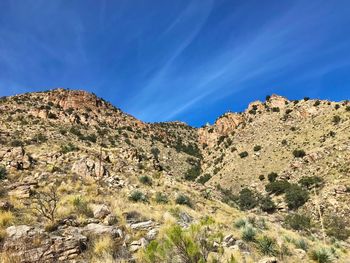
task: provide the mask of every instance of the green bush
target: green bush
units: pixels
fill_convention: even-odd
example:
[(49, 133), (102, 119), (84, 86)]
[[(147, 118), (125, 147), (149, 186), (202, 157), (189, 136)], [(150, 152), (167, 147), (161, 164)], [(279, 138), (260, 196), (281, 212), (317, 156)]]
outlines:
[(336, 215), (332, 215), (325, 218), (325, 226), (327, 235), (335, 238), (339, 240), (348, 240), (346, 239), (350, 237), (350, 230), (347, 226), (347, 222), (343, 218)]
[(6, 168), (2, 166), (0, 166), (0, 180), (2, 180), (6, 178), (7, 174)]
[(255, 145), (253, 149), (255, 152), (259, 151), (263, 148), (259, 145)]
[(139, 180), (142, 184), (151, 186), (152, 184), (152, 180), (149, 176), (145, 175), (140, 177), (139, 176)]
[(184, 179), (190, 181), (195, 181), (198, 176), (199, 176), (201, 172), (201, 168), (200, 165), (196, 165), (192, 167), (187, 170), (184, 176)]
[(286, 216), (284, 220), (284, 225), (289, 228), (296, 230), (301, 230), (303, 231), (312, 229), (311, 228), (311, 218), (305, 215), (299, 214), (290, 214)]
[(276, 210), (276, 206), (274, 202), (273, 201), (270, 196), (267, 196), (260, 199), (260, 207), (262, 210), (263, 211), (268, 213), (272, 213)]
[(333, 261), (332, 258), (332, 252), (325, 248), (321, 248), (317, 250), (313, 250), (311, 253), (311, 259), (319, 263), (328, 263)]
[(253, 191), (247, 188), (244, 188), (240, 191), (239, 196), (239, 206), (241, 210), (249, 210), (257, 206), (258, 203), (256, 195)]
[(164, 193), (157, 192), (156, 194), (155, 201), (159, 204), (164, 204), (168, 203), (168, 199), (167, 195), (163, 194)]
[(197, 179), (198, 184), (199, 183), (204, 184), (211, 179), (211, 175), (209, 174), (205, 174), (201, 176)]
[(73, 205), (75, 209), (75, 212), (80, 215), (83, 215), (87, 217), (91, 217), (93, 216), (93, 212), (92, 211), (88, 205), (87, 201), (83, 198), (79, 196), (73, 199)]
[(85, 140), (89, 141), (93, 143), (96, 143), (97, 142), (97, 138), (96, 134), (90, 134), (86, 136), (81, 136), (80, 138), (81, 140)]
[(177, 225), (173, 226), (166, 230), (164, 235), (158, 240), (153, 240), (142, 252), (140, 262), (151, 263), (171, 262), (175, 259), (178, 259), (182, 262), (194, 263), (196, 262), (200, 263), (208, 262), (208, 258), (209, 252), (213, 250), (212, 242), (207, 241), (214, 239), (206, 229), (205, 225), (200, 224), (198, 225), (194, 225), (187, 229), (184, 229)]
[(291, 185), (288, 181), (284, 180), (280, 180), (280, 181), (271, 182), (265, 186), (265, 190), (270, 193), (278, 195), (281, 194), (285, 193), (290, 187)]
[(332, 121), (334, 125), (338, 125), (339, 124), (341, 120), (340, 116), (336, 115), (335, 117), (334, 115)]
[(69, 143), (66, 145), (61, 145), (61, 149), (60, 152), (64, 154), (66, 154), (66, 153), (79, 150), (79, 148), (74, 145), (75, 144)]
[(242, 238), (243, 240), (248, 242), (253, 241), (255, 241), (256, 231), (252, 226), (246, 226), (242, 231)]
[(234, 226), (239, 229), (246, 226), (247, 224), (246, 220), (242, 218), (239, 219), (234, 222)]
[(307, 241), (304, 239), (297, 239), (299, 240), (295, 240), (293, 243), (295, 244), (295, 247), (303, 250), (306, 251), (308, 250), (308, 246), (309, 246)]
[(309, 197), (309, 195), (307, 191), (303, 189), (299, 186), (294, 184), (291, 184), (289, 188), (286, 191), (285, 200), (288, 205), (289, 208), (292, 209), (296, 209), (303, 205), (308, 201)]
[(275, 182), (278, 176), (278, 174), (274, 172), (270, 172), (272, 173), (268, 174), (268, 178), (269, 182)]
[(177, 204), (190, 206), (188, 207), (192, 207), (192, 203), (189, 197), (183, 194), (180, 194), (176, 197), (175, 202)]
[(23, 146), (23, 142), (19, 140), (15, 140), (11, 141), (10, 145), (13, 147), (18, 147)]
[(41, 133), (39, 133), (35, 135), (32, 139), (32, 141), (39, 144), (39, 143), (43, 143), (47, 141), (47, 137), (43, 134)]
[(239, 153), (239, 156), (242, 158), (244, 158), (248, 156), (248, 152), (246, 151)]
[(349, 112), (350, 112), (350, 106), (346, 106), (345, 110)]
[(276, 255), (278, 251), (277, 251), (276, 247), (276, 243), (275, 239), (271, 238), (267, 236), (263, 236), (263, 237), (258, 239), (258, 247), (262, 254), (272, 256)]
[(129, 196), (129, 200), (135, 202), (145, 202), (147, 201), (147, 197), (140, 191), (136, 190), (132, 192), (131, 193)]
[(323, 183), (323, 179), (317, 176), (304, 176), (297, 182), (301, 185), (307, 188), (318, 187), (322, 185)]
[(293, 153), (294, 157), (299, 158), (301, 158), (305, 156), (306, 154), (304, 150), (297, 149), (293, 151)]

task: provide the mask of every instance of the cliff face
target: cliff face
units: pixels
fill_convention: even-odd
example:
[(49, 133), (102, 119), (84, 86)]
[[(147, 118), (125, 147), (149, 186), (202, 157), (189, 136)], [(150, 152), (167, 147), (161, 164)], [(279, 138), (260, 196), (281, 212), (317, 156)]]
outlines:
[[(190, 239), (197, 252), (196, 257), (205, 262), (228, 262), (233, 257), (240, 262), (298, 262), (309, 257), (306, 252), (295, 244), (303, 239), (311, 249), (317, 250), (320, 240), (326, 235), (326, 250), (340, 262), (345, 262), (349, 242), (350, 160), (350, 103), (313, 100), (290, 101), (274, 94), (264, 102), (254, 101), (241, 113), (227, 113), (218, 118), (214, 124), (197, 129), (180, 122), (158, 123), (145, 123), (123, 112), (104, 100), (84, 91), (57, 89), (47, 92), (31, 93), (0, 99), (0, 239), (2, 262), (113, 262), (118, 260), (144, 262), (168, 262), (173, 254), (179, 262), (184, 262), (171, 238), (173, 231)], [(274, 252), (267, 256), (254, 244), (266, 236), (273, 240)], [(245, 233), (249, 227), (255, 233), (254, 242), (246, 238)], [(297, 223), (289, 221), (291, 215), (297, 215)], [(320, 210), (324, 223), (324, 232), (320, 225)], [(234, 227), (233, 221), (239, 221), (242, 226)], [(282, 236), (294, 237), (289, 243)], [(341, 240), (333, 248), (334, 238)], [(151, 248), (156, 251), (145, 250), (153, 240)]]

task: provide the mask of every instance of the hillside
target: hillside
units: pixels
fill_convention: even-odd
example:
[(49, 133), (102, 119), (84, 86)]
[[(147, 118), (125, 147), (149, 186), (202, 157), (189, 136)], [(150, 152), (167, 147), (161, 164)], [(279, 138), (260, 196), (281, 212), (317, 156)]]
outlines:
[(84, 91), (58, 89), (49, 91), (0, 98), (0, 232), (2, 262), (266, 262), (348, 262), (350, 246), (350, 102), (332, 102), (307, 99), (293, 102), (276, 95), (269, 96), (265, 102), (252, 102), (244, 113), (227, 113), (217, 119), (214, 124), (197, 129), (180, 122), (145, 123), (123, 112), (104, 100)]

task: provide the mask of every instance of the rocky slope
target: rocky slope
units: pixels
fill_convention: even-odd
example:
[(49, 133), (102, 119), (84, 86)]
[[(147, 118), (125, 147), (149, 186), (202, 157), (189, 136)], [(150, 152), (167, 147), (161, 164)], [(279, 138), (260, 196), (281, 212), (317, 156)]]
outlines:
[(0, 98), (0, 232), (2, 262), (213, 262), (299, 262), (304, 259), (319, 262), (324, 258), (338, 262), (347, 262), (349, 255), (350, 143), (350, 104), (305, 99), (293, 102), (273, 94), (266, 102), (253, 102), (244, 113), (228, 113), (218, 118), (214, 124), (197, 129), (180, 122), (158, 123), (144, 123), (124, 113), (109, 103), (87, 92), (58, 89), (50, 91)]

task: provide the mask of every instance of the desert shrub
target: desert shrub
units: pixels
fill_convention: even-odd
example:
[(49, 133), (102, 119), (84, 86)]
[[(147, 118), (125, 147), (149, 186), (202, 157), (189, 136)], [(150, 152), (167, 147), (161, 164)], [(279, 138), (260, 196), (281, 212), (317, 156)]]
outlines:
[(335, 125), (339, 124), (341, 120), (340, 116), (336, 115), (335, 117), (334, 115), (332, 121), (334, 125)]
[(285, 199), (286, 203), (287, 203), (289, 208), (292, 209), (296, 209), (303, 205), (308, 201), (309, 197), (309, 196), (308, 192), (299, 186), (294, 184), (291, 184), (289, 188), (286, 190)]
[(10, 144), (12, 147), (18, 147), (23, 146), (23, 142), (19, 140), (12, 140)]
[(133, 190), (129, 196), (129, 200), (135, 202), (146, 202), (147, 200), (147, 198), (144, 193), (140, 192), (142, 191), (135, 190), (134, 192)]
[(272, 172), (268, 174), (268, 178), (269, 182), (275, 182), (278, 176), (278, 174), (274, 172)]
[(188, 207), (192, 207), (192, 203), (190, 198), (187, 196), (183, 194), (180, 194), (176, 197), (175, 202), (177, 204), (190, 206)]
[(311, 256), (312, 260), (313, 260), (319, 263), (328, 263), (333, 261), (332, 258), (332, 252), (325, 248), (319, 248), (321, 249), (314, 250), (311, 252)]
[(154, 240), (142, 251), (141, 258), (141, 262), (150, 263), (159, 263), (171, 261), (171, 258), (176, 258), (183, 262), (193, 263), (196, 262), (208, 262), (208, 256), (211, 251), (213, 251), (212, 242), (207, 242), (212, 238), (204, 225), (199, 224), (191, 226), (189, 229), (182, 229), (179, 225), (172, 226), (166, 230), (164, 236), (159, 240)]
[(36, 192), (33, 198), (32, 203), (35, 214), (49, 220), (53, 223), (55, 222), (56, 218), (57, 210), (57, 206), (59, 201), (59, 197), (57, 193), (57, 188), (53, 186), (48, 189), (48, 191), (40, 191)]
[(316, 105), (316, 107), (320, 105), (321, 104), (320, 100), (316, 100), (314, 104), (315, 107)]
[(293, 242), (296, 248), (302, 249), (302, 250), (306, 251), (308, 250), (308, 246), (309, 246), (307, 241), (304, 239), (300, 239), (296, 240)]
[(294, 157), (299, 158), (301, 158), (305, 156), (306, 155), (305, 151), (300, 149), (297, 149), (293, 151), (293, 153)]
[(221, 192), (222, 196), (222, 202), (223, 202), (231, 206), (235, 207), (236, 205), (239, 201), (239, 196), (235, 195), (230, 189), (225, 189), (223, 188), (219, 185), (217, 185), (217, 189)]
[(155, 201), (159, 204), (164, 204), (168, 203), (168, 199), (167, 195), (163, 194), (164, 193), (157, 192), (155, 197)]
[(272, 256), (277, 254), (276, 244), (276, 240), (272, 238), (267, 236), (264, 236), (258, 239), (258, 247), (261, 253), (265, 255), (269, 255)]
[(201, 172), (201, 168), (200, 165), (196, 165), (192, 167), (187, 170), (184, 176), (185, 180), (194, 181), (195, 181), (198, 176), (199, 176)]
[(78, 215), (82, 215), (88, 217), (92, 217), (93, 215), (93, 213), (91, 209), (88, 204), (88, 203), (84, 198), (80, 196), (76, 196), (73, 200), (73, 206), (75, 211)]
[(350, 112), (350, 106), (346, 106), (345, 110), (349, 112)]
[(347, 222), (341, 217), (336, 215), (332, 215), (325, 218), (325, 226), (327, 235), (335, 238), (339, 240), (348, 240), (346, 239), (350, 237), (350, 230), (347, 226)]
[(274, 107), (270, 110), (272, 110), (272, 112), (280, 112), (280, 108), (278, 107)]
[(266, 178), (265, 177), (264, 175), (259, 175), (259, 180), (262, 181)]
[(4, 166), (0, 166), (0, 180), (2, 180), (6, 178), (7, 174), (6, 168)]
[(287, 109), (285, 113), (286, 115), (290, 114), (293, 110), (291, 109)]
[(48, 140), (46, 136), (44, 134), (40, 133), (39, 133), (35, 135), (34, 136), (32, 139), (32, 141), (38, 144), (46, 142)]
[(198, 184), (199, 183), (204, 184), (211, 179), (211, 175), (209, 174), (205, 174), (201, 176), (197, 179)]
[(307, 101), (311, 99), (308, 97), (304, 97), (304, 101)]
[(259, 145), (255, 145), (253, 149), (255, 152), (259, 151), (263, 148)]
[(337, 111), (340, 107), (340, 105), (338, 104), (337, 105), (336, 103), (335, 108)]
[(247, 224), (246, 220), (242, 218), (239, 219), (234, 222), (234, 226), (239, 229), (240, 228), (245, 227)]
[(96, 143), (97, 142), (97, 138), (96, 134), (92, 134), (94, 133), (90, 134), (89, 135), (80, 137), (81, 140), (85, 140), (89, 141), (93, 143)]
[(242, 231), (242, 238), (243, 240), (248, 242), (253, 241), (255, 241), (256, 231), (253, 227), (248, 225), (248, 226), (245, 227)]
[(271, 98), (270, 94), (269, 96), (268, 94), (265, 99), (267, 100), (265, 101), (269, 101)]
[(299, 230), (306, 231), (311, 229), (311, 218), (305, 215), (301, 214), (296, 214), (290, 214), (285, 217), (284, 221), (284, 225), (289, 228), (296, 230)]
[(69, 131), (71, 131), (69, 132), (79, 137), (83, 135), (82, 134), (79, 128), (75, 126), (72, 126)]
[(288, 144), (287, 140), (285, 139), (284, 138), (281, 142), (281, 144), (285, 146), (286, 145)]
[(58, 119), (57, 115), (51, 112), (48, 113), (48, 118), (51, 119)]
[(60, 152), (64, 154), (66, 154), (66, 153), (79, 150), (79, 148), (74, 145), (75, 144), (69, 143), (66, 145), (61, 145), (61, 149)]
[(151, 186), (152, 184), (152, 180), (149, 176), (145, 175), (144, 176), (140, 176), (139, 179), (139, 180), (142, 184)]
[(256, 195), (253, 191), (247, 188), (244, 188), (240, 191), (239, 196), (239, 206), (241, 210), (249, 210), (257, 206), (258, 202)]
[(273, 201), (270, 196), (267, 196), (260, 199), (260, 207), (262, 210), (263, 211), (268, 213), (272, 213), (276, 210), (276, 206), (274, 202)]
[(321, 186), (323, 183), (323, 179), (317, 176), (304, 176), (297, 182), (301, 185), (308, 188), (317, 187)]
[(239, 153), (239, 156), (242, 158), (244, 158), (248, 156), (248, 152), (246, 151), (242, 151), (244, 152)]
[(278, 195), (281, 194), (285, 193), (290, 187), (291, 185), (288, 181), (284, 180), (280, 180), (280, 181), (271, 182), (265, 186), (265, 190), (270, 193)]

